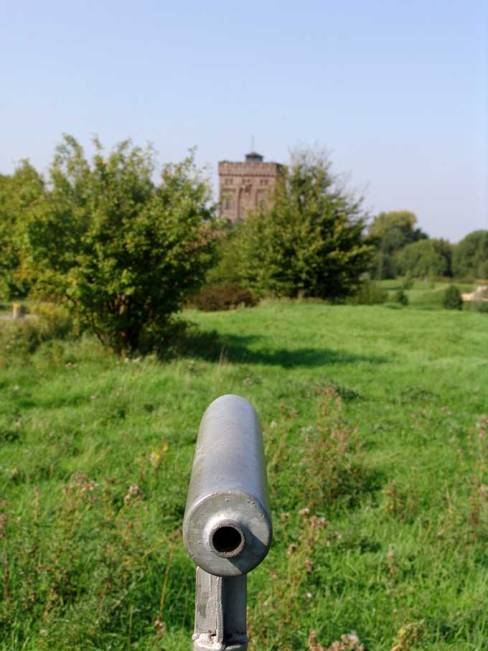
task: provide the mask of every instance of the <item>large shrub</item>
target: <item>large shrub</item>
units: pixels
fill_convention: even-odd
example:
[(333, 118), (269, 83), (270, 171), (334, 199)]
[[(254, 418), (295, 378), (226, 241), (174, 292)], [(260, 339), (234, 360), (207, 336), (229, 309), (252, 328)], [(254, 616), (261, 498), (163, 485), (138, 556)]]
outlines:
[(44, 202), (32, 215), (26, 231), (25, 265), (39, 294), (66, 300), (80, 323), (96, 334), (99, 339), (119, 353), (144, 352), (162, 347), (171, 324), (171, 317), (181, 306), (186, 297), (200, 286), (213, 259), (215, 225), (212, 219), (212, 209), (208, 207), (209, 189), (196, 170), (191, 156), (178, 164), (164, 166), (158, 182), (154, 182), (155, 162), (152, 150), (134, 147), (128, 142), (121, 143), (107, 155), (95, 140), (95, 153), (91, 161), (87, 160), (83, 150), (76, 140), (67, 136), (57, 151), (50, 173), (50, 186)]
[(346, 191), (332, 174), (330, 164), (323, 156), (304, 151), (296, 153), (289, 166), (278, 183), (272, 208), (259, 211), (247, 217), (239, 231), (235, 248), (235, 262), (239, 264), (240, 281), (258, 293), (292, 297), (300, 296), (330, 299), (341, 298), (353, 293), (360, 283), (360, 277), (368, 266), (372, 249), (363, 240), (364, 220), (360, 201)]
[(445, 291), (443, 297), (443, 307), (446, 309), (461, 310), (463, 307), (463, 301), (461, 293), (458, 287), (454, 285), (450, 285)]
[(395, 302), (402, 306), (406, 306), (409, 305), (409, 299), (407, 294), (403, 288), (400, 288), (394, 293), (393, 298), (394, 302)]

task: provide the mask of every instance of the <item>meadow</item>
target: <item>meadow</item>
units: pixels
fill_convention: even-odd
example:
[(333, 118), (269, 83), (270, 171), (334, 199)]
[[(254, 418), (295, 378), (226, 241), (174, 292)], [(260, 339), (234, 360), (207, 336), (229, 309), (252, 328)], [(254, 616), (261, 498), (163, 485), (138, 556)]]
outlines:
[[(268, 557), (249, 579), (250, 651), (342, 651), (488, 650), (488, 315), (433, 309), (419, 287), (412, 290), (410, 306), (334, 306), (310, 303), (270, 302), (255, 308), (216, 313), (189, 311), (184, 315), (198, 326), (186, 349), (168, 353), (168, 359), (117, 359), (89, 338), (45, 342), (33, 352), (2, 350), (0, 358), (0, 648), (4, 651), (120, 650), (125, 649), (181, 651), (191, 649), (194, 595), (194, 568), (183, 548), (180, 530), (199, 420), (208, 404), (221, 394), (236, 393), (250, 400), (259, 413), (264, 434), (274, 526), (274, 545)], [(332, 644), (351, 633), (350, 643)]]

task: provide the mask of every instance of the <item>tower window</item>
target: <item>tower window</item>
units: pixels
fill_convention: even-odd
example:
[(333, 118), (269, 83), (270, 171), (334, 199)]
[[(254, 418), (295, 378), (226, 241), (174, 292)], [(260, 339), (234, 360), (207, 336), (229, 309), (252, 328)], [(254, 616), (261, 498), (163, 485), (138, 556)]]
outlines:
[(233, 208), (233, 204), (234, 204), (233, 200), (233, 196), (228, 193), (223, 195), (222, 200), (222, 205), (224, 209), (225, 210), (229, 210)]

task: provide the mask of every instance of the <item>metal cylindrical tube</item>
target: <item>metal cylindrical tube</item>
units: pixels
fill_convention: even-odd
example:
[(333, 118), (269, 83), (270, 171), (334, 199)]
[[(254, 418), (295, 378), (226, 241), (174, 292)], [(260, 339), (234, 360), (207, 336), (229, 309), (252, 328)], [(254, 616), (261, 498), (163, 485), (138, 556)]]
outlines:
[(235, 395), (226, 395), (217, 399), (208, 407), (201, 421), (188, 495), (183, 526), (184, 542), (189, 553), (197, 565), (210, 574), (225, 577), (245, 574), (258, 565), (268, 552), (271, 542), (272, 530), (267, 495), (266, 475), (261, 430), (256, 412), (246, 400)]

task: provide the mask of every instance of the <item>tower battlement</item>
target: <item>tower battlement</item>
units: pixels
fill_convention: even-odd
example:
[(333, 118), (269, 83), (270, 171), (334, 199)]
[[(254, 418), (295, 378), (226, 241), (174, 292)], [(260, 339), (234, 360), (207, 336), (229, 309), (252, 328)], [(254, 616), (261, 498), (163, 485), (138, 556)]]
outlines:
[(263, 156), (255, 152), (248, 153), (243, 162), (220, 161), (218, 169), (219, 173), (219, 186), (220, 216), (234, 222), (244, 219), (247, 213), (263, 207), (269, 207), (272, 199), (277, 180), (283, 170), (283, 165), (273, 162), (264, 162)]

